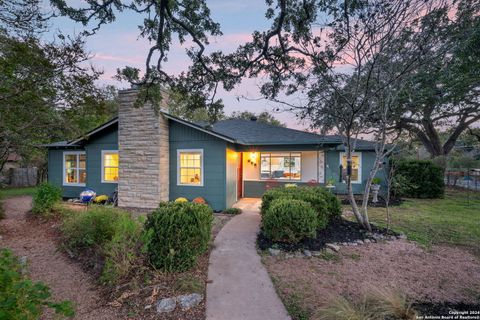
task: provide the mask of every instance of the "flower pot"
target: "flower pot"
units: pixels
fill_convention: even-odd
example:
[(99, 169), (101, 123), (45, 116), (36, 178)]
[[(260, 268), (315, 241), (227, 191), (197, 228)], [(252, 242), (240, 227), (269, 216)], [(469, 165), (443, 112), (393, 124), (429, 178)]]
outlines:
[(373, 203), (377, 203), (378, 201), (378, 194), (380, 189), (380, 185), (378, 184), (373, 184), (371, 187), (372, 195), (373, 199), (372, 200)]

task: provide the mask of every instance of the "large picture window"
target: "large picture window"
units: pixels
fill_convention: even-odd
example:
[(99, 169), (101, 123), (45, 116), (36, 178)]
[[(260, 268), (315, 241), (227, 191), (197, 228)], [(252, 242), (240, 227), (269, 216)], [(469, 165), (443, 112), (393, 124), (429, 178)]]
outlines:
[(65, 185), (81, 186), (85, 186), (86, 182), (86, 155), (84, 151), (74, 151), (70, 152), (63, 152), (63, 169), (64, 174), (63, 183)]
[(301, 153), (296, 153), (289, 152), (285, 153), (261, 153), (261, 179), (276, 179), (299, 180), (301, 179)]
[[(361, 153), (352, 153), (352, 163), (351, 182), (354, 183), (361, 183), (361, 170), (362, 162)], [(340, 156), (341, 160), (342, 172), (342, 176), (344, 181), (347, 173), (347, 157), (345, 153), (341, 153)]]
[(117, 183), (119, 178), (119, 158), (118, 151), (114, 150), (102, 150), (102, 183)]
[(177, 177), (178, 185), (203, 186), (203, 149), (182, 149), (177, 151)]

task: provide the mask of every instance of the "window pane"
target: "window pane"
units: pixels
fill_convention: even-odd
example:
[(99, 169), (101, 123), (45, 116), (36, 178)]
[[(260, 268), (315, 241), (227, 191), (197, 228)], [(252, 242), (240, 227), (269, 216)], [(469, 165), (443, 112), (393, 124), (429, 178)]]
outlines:
[(290, 153), (278, 152), (280, 153), (261, 154), (261, 179), (292, 179), (297, 180), (301, 179), (301, 153)]
[[(352, 172), (351, 177), (352, 181), (357, 181), (359, 180), (360, 160), (358, 155), (352, 155)], [(342, 176), (346, 178), (347, 168), (347, 156), (343, 154), (342, 159)]]
[(75, 169), (66, 169), (65, 180), (66, 183), (78, 183), (77, 178), (77, 170)]
[(292, 156), (290, 159), (290, 178), (293, 179), (297, 180), (301, 178), (301, 158), (299, 155), (293, 156), (295, 154), (292, 154)]
[(109, 167), (118, 167), (118, 153), (105, 153), (104, 156), (104, 166)]
[(86, 167), (86, 155), (84, 154), (80, 154), (79, 157), (79, 168), (85, 169)]
[(79, 170), (79, 179), (80, 183), (86, 183), (86, 170)]
[(75, 154), (71, 155), (65, 155), (65, 168), (76, 168), (77, 164), (76, 165), (77, 158)]
[(179, 158), (179, 179), (181, 184), (201, 184), (201, 153), (197, 152), (180, 152)]
[(118, 181), (118, 168), (104, 168), (104, 181), (107, 181), (114, 182)]

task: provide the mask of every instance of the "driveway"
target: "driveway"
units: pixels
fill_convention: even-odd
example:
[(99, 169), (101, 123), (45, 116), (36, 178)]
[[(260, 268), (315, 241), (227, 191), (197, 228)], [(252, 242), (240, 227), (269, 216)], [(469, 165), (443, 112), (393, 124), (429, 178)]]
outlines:
[(207, 320), (223, 320), (227, 319), (234, 320), (263, 320), (270, 319), (281, 320), (290, 318), (284, 306), (276, 293), (270, 278), (262, 263), (256, 249), (256, 237), (259, 230), (260, 221), (259, 208), (261, 200), (245, 198), (240, 201), (235, 206), (242, 209), (243, 213), (231, 219), (222, 229), (214, 241), (214, 248), (211, 254), (208, 276), (206, 307)]

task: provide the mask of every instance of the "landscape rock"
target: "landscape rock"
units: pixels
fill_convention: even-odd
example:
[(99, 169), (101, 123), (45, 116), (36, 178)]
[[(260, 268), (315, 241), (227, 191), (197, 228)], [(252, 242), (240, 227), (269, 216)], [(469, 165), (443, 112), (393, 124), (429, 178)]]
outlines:
[(369, 239), (364, 239), (364, 243), (366, 243), (367, 244), (373, 242)]
[(273, 256), (277, 256), (282, 252), (278, 249), (270, 248), (268, 250), (270, 255)]
[(334, 251), (337, 252), (341, 249), (340, 248), (338, 245), (332, 243), (328, 243), (325, 245), (328, 249), (329, 248)]
[(285, 256), (286, 259), (294, 258), (295, 256), (293, 254), (289, 253), (288, 252)]
[(397, 240), (398, 239), (406, 240), (407, 238), (408, 237), (404, 234), (400, 234), (397, 236)]
[(160, 300), (159, 300), (156, 305), (156, 309), (158, 313), (162, 313), (169, 312), (173, 311), (176, 307), (176, 299), (172, 298), (165, 298)]
[(185, 310), (189, 309), (198, 305), (203, 299), (203, 294), (194, 293), (193, 294), (183, 295), (177, 297), (178, 302), (179, 302), (182, 309)]
[(365, 243), (364, 242), (364, 241), (360, 239), (356, 240), (356, 243), (360, 245)]
[(306, 257), (312, 257), (312, 252), (308, 250), (304, 250), (303, 253)]

